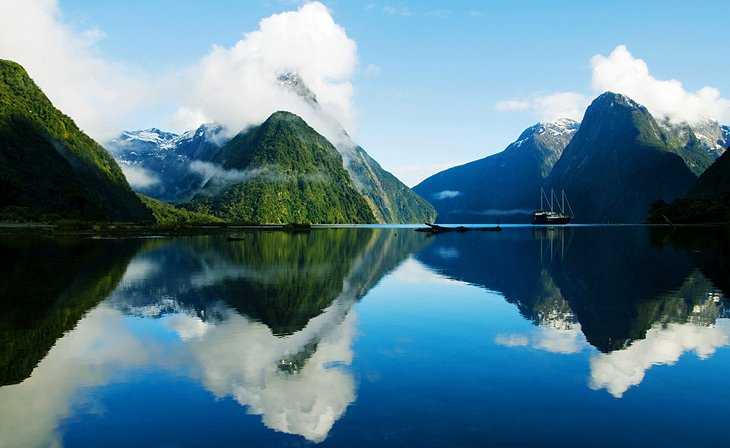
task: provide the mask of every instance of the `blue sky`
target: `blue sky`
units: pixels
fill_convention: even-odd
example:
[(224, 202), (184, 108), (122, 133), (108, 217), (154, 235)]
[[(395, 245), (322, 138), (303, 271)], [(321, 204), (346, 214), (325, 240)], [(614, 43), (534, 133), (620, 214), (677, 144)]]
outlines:
[[(591, 57), (609, 54), (622, 43), (633, 58), (644, 60), (654, 80), (678, 80), (689, 94), (709, 85), (720, 91), (719, 106), (707, 115), (725, 120), (724, 99), (730, 96), (729, 28), (726, 24), (730, 11), (727, 1), (625, 1), (603, 2), (535, 1), (437, 1), (369, 2), (336, 0), (324, 1), (335, 21), (357, 45), (357, 67), (351, 78), (354, 136), (381, 164), (411, 185), (439, 169), (499, 152), (525, 128), (547, 116), (538, 99), (559, 92), (570, 92), (589, 99), (597, 93)], [(216, 46), (231, 47), (247, 32), (257, 30), (260, 19), (301, 6), (297, 1), (121, 1), (59, 0), (60, 20), (76, 31), (95, 30), (94, 52), (140, 73), (168, 74), (195, 64)], [(138, 127), (164, 127), (175, 105), (163, 103), (140, 111), (129, 124)], [(498, 107), (506, 101), (514, 101), (514, 107)], [(682, 109), (681, 100), (671, 107)]]

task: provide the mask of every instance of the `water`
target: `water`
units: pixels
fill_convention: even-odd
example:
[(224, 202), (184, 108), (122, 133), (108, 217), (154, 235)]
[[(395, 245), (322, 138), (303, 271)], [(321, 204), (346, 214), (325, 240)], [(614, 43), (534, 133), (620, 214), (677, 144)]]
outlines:
[(229, 242), (222, 236), (110, 240), (0, 238), (0, 253), (11, 263), (0, 284), (0, 446), (405, 446), (726, 446), (725, 423), (730, 411), (730, 323), (725, 296), (730, 289), (730, 248), (727, 231), (710, 229), (676, 230), (635, 227), (576, 227), (560, 229), (507, 228), (502, 232), (429, 235), (402, 228), (317, 229), (310, 233), (250, 232), (244, 241)]

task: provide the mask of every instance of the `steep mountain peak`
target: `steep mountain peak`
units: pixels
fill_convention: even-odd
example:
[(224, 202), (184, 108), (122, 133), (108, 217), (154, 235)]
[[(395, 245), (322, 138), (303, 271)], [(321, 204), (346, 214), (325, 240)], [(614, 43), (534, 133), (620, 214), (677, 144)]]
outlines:
[(302, 118), (295, 114), (289, 111), (279, 110), (270, 115), (264, 123), (287, 122), (300, 122), (306, 124)]
[(317, 97), (304, 82), (297, 72), (282, 72), (277, 78), (277, 80), (281, 86), (292, 91), (302, 98), (313, 107), (317, 107), (318, 105)]
[(548, 172), (562, 152), (581, 124), (571, 119), (560, 119), (552, 122), (540, 122), (524, 130), (520, 135), (517, 140), (507, 147), (505, 151), (537, 151), (541, 153), (554, 153), (555, 157), (550, 157)]
[(629, 97), (623, 94), (607, 91), (597, 97), (591, 104), (591, 106), (602, 107), (620, 107), (634, 109), (639, 109), (648, 112), (646, 108)]
[(223, 126), (217, 123), (205, 123), (193, 130), (186, 131), (175, 139), (178, 145), (183, 142), (191, 140), (204, 138), (218, 143), (221, 139), (221, 133), (225, 130)]

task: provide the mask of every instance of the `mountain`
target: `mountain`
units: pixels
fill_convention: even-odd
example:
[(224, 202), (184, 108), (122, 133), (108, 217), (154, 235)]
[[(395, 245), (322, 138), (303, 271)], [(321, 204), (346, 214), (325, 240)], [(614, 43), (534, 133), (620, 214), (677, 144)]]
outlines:
[(686, 196), (669, 203), (665, 201), (658, 201), (653, 204), (648, 216), (648, 221), (654, 223), (664, 223), (668, 222), (686, 224), (730, 222), (730, 152), (725, 151), (723, 155), (718, 159), (702, 174)]
[(696, 183), (690, 191), (688, 196), (691, 198), (704, 199), (719, 199), (726, 195), (730, 195), (730, 153), (726, 152), (714, 162), (698, 179)]
[(339, 122), (325, 112), (318, 101), (316, 95), (311, 91), (298, 74), (290, 72), (284, 72), (278, 78), (280, 85), (304, 100), (316, 115), (338, 134), (337, 141), (333, 143), (342, 156), (344, 165), (354, 183), (355, 187), (365, 198), (378, 223), (412, 223), (433, 222), (437, 216), (433, 206), (409, 188), (389, 172), (384, 169), (367, 153), (365, 149), (355, 143)]
[(371, 223), (375, 219), (365, 200), (355, 188), (343, 166), (341, 155), (330, 142), (310, 127), (299, 117), (291, 113), (281, 111), (273, 114), (262, 124), (245, 130), (223, 145), (205, 168), (217, 173), (208, 179), (200, 193), (196, 195), (189, 207), (196, 211), (206, 212), (234, 222), (259, 223)]
[(225, 140), (222, 126), (214, 124), (204, 124), (195, 130), (186, 132), (180, 135), (154, 128), (138, 131), (124, 131), (117, 137), (108, 142), (106, 146), (117, 161), (135, 190), (151, 197), (165, 201), (178, 202), (189, 200), (200, 187), (204, 179), (202, 174), (190, 169), (192, 162), (196, 160), (209, 161)]
[(670, 145), (668, 137), (645, 107), (622, 95), (606, 92), (594, 100), (587, 110), (580, 127), (564, 151), (547, 180), (548, 185), (557, 190), (564, 189), (569, 197), (578, 222), (614, 222), (635, 223), (644, 221), (651, 203), (657, 200), (669, 201), (683, 195), (696, 180), (696, 176), (690, 169), (681, 155), (688, 159), (692, 153)]
[(572, 120), (564, 119), (549, 123), (539, 123), (525, 130), (518, 139), (501, 152), (461, 166), (454, 167), (431, 176), (415, 187), (414, 191), (431, 201), (438, 211), (438, 221), (443, 222), (527, 222), (539, 198), (540, 188), (580, 125)]
[[(216, 167), (208, 164), (228, 140), (221, 125), (206, 124), (193, 131), (178, 135), (153, 128), (139, 131), (125, 131), (106, 145), (119, 163), (136, 191), (156, 199), (173, 202), (185, 202), (191, 199), (210, 178), (220, 174)], [(432, 206), (382, 167), (361, 147), (355, 144), (340, 124), (324, 112), (316, 96), (296, 73), (284, 72), (277, 79), (280, 86), (300, 98), (329, 129), (334, 129), (338, 137), (333, 146), (341, 153), (343, 164), (355, 188), (364, 198), (374, 217), (374, 222), (385, 223), (416, 223), (435, 220), (436, 214)]]
[(706, 120), (691, 124), (687, 123), (673, 123), (666, 119), (658, 121), (668, 147), (682, 158), (695, 175), (700, 176), (724, 151), (724, 138), (720, 125), (715, 120)]
[(11, 61), (0, 60), (0, 212), (5, 218), (26, 220), (68, 218), (91, 220), (140, 221), (152, 220), (151, 214), (131, 189), (117, 163), (102, 147), (80, 130), (70, 118), (54, 107), (21, 66)]

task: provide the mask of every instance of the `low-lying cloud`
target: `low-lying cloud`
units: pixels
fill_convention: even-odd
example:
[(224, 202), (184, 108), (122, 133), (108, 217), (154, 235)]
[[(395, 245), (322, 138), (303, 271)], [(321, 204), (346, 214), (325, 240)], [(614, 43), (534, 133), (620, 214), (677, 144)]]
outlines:
[(450, 190), (445, 190), (434, 194), (433, 197), (438, 200), (451, 199), (459, 196), (462, 194), (460, 191)]
[(142, 167), (126, 164), (120, 164), (120, 167), (130, 186), (135, 189), (144, 189), (158, 184), (160, 180), (155, 173)]

